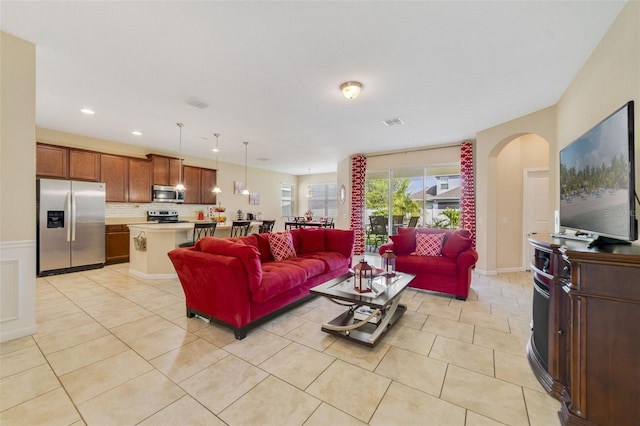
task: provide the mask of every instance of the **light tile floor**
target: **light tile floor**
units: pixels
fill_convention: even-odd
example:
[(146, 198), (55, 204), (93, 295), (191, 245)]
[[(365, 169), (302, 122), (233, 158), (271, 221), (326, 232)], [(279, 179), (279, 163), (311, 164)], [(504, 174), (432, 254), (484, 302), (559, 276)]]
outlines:
[(530, 273), (512, 273), (489, 277), (474, 274), (471, 295), (465, 303), (445, 295), (409, 289), (401, 297), (409, 309), (395, 328), (373, 350), (323, 333), (319, 324), (334, 317), (342, 308), (322, 298), (315, 299), (250, 332), (245, 340), (237, 341), (230, 330), (196, 318), (186, 319), (182, 290), (177, 280), (142, 280), (128, 274), (128, 263), (102, 269), (37, 279), (37, 310), (38, 334), (0, 344), (0, 425), (136, 425), (469, 425), (558, 425), (559, 403), (545, 393), (532, 374), (525, 356), (531, 310), (532, 280)]

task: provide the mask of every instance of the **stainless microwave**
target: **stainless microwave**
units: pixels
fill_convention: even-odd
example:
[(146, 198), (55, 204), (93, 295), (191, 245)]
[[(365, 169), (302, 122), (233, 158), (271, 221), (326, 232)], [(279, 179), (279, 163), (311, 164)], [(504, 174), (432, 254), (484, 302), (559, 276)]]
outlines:
[(173, 186), (153, 185), (152, 190), (152, 201), (155, 202), (180, 203), (184, 202), (184, 191), (177, 191), (175, 187)]

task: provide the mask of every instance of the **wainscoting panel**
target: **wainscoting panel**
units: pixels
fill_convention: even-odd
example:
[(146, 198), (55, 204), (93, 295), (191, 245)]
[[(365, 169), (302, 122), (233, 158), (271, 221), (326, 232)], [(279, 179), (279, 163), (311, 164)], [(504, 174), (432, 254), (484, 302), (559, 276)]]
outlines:
[(10, 242), (0, 242), (0, 343), (9, 340), (33, 334), (37, 331), (35, 316), (36, 254), (36, 241), (12, 241)]

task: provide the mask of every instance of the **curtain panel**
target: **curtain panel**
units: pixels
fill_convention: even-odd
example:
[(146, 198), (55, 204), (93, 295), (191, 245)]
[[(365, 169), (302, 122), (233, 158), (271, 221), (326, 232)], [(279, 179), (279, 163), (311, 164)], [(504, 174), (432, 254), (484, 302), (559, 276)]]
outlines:
[(365, 204), (365, 185), (367, 160), (365, 156), (361, 155), (351, 156), (351, 208), (350, 227), (355, 233), (354, 255), (359, 255), (365, 253), (365, 226), (364, 222)]
[(476, 245), (476, 209), (475, 186), (474, 170), (473, 145), (473, 141), (466, 141), (461, 144), (460, 166), (462, 183), (460, 196), (461, 216), (461, 228), (469, 230), (472, 235), (472, 244), (475, 249)]

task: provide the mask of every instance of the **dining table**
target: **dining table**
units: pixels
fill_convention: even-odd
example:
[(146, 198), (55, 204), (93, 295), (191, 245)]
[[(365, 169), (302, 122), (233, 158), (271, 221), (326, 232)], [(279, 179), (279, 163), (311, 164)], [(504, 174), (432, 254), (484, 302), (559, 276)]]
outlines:
[(294, 229), (304, 227), (331, 227), (331, 224), (329, 222), (315, 221), (285, 221), (285, 229)]

